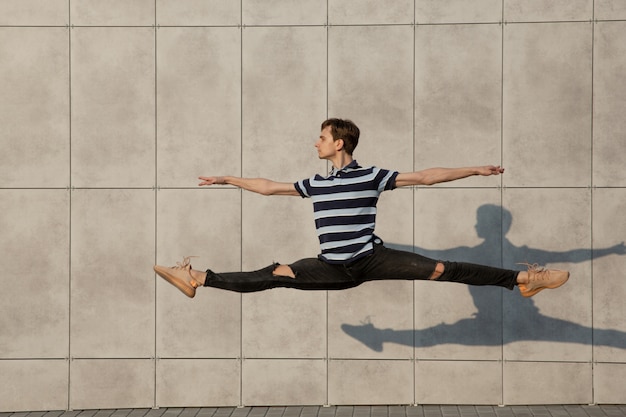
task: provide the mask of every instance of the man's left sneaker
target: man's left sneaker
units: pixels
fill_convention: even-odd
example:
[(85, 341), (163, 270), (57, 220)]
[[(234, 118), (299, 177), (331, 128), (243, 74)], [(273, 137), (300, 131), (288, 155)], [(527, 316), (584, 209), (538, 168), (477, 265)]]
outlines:
[(554, 289), (559, 287), (566, 283), (570, 275), (568, 271), (552, 269), (548, 269), (540, 267), (536, 264), (523, 264), (528, 266), (528, 273), (529, 283), (525, 284), (518, 284), (521, 295), (525, 297), (531, 297), (544, 289)]

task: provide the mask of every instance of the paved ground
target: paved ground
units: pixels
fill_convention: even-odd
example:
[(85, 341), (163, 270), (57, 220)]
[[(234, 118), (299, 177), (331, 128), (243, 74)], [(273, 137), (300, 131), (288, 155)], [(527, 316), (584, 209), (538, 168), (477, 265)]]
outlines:
[(540, 406), (433, 406), (361, 406), (311, 407), (249, 407), (237, 408), (233, 407), (217, 408), (176, 408), (65, 411), (0, 413), (0, 417), (622, 417), (626, 417), (626, 405), (572, 406), (568, 405)]

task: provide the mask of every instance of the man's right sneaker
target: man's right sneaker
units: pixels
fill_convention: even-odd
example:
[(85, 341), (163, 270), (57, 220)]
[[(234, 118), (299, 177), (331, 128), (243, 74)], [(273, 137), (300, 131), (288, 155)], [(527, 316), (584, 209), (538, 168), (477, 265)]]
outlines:
[(156, 273), (181, 291), (186, 295), (191, 298), (195, 297), (196, 289), (202, 285), (191, 276), (191, 270), (190, 257), (184, 257), (183, 263), (177, 261), (177, 265), (173, 267), (166, 267), (157, 265), (153, 268)]
[(525, 297), (531, 297), (544, 289), (554, 289), (559, 287), (566, 283), (570, 275), (568, 271), (552, 269), (548, 269), (538, 266), (538, 264), (530, 264), (524, 263), (528, 268), (528, 273), (529, 283), (525, 284), (518, 284), (521, 295)]

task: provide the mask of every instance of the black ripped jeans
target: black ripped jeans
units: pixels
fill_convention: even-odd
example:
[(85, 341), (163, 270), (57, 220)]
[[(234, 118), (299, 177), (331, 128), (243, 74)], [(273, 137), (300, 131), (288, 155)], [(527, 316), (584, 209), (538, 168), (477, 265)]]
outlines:
[(340, 290), (355, 287), (367, 281), (388, 280), (428, 280), (433, 273), (438, 262), (444, 264), (444, 273), (435, 280), (482, 286), (487, 285), (503, 287), (512, 290), (516, 284), (518, 271), (514, 271), (468, 263), (441, 261), (437, 261), (414, 253), (387, 248), (380, 244), (374, 244), (374, 253), (348, 264), (329, 264), (318, 258), (306, 258), (289, 265), (294, 273), (295, 278), (273, 274), (278, 264), (274, 264), (254, 272), (238, 272), (218, 273), (208, 270), (204, 286), (212, 287), (239, 292), (255, 292), (280, 287), (308, 290)]

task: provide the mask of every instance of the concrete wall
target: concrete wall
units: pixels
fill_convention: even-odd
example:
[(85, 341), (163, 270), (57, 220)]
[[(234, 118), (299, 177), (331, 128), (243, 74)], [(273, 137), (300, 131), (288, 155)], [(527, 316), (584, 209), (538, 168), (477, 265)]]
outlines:
[[(4, 0), (0, 2), (0, 276), (0, 411), (177, 406), (328, 404), (459, 404), (626, 403), (626, 256), (622, 242), (626, 233), (626, 137), (626, 3), (622, 0), (263, 0)], [(353, 118), (364, 132), (356, 156), (360, 162), (403, 171), (431, 167), (500, 163), (508, 170), (502, 177), (475, 178), (431, 188), (401, 189), (382, 195), (378, 233), (391, 245), (437, 257), (513, 267), (525, 261), (572, 270), (567, 286), (523, 300), (516, 291), (426, 282), (380, 282), (341, 292), (272, 291), (244, 295), (208, 289), (191, 301), (153, 275), (153, 263), (173, 264), (185, 255), (198, 255), (193, 266), (218, 270), (247, 270), (318, 254), (309, 200), (258, 196), (229, 187), (197, 189), (197, 175), (230, 174), (294, 181), (328, 169), (313, 153), (320, 122), (328, 116)]]

